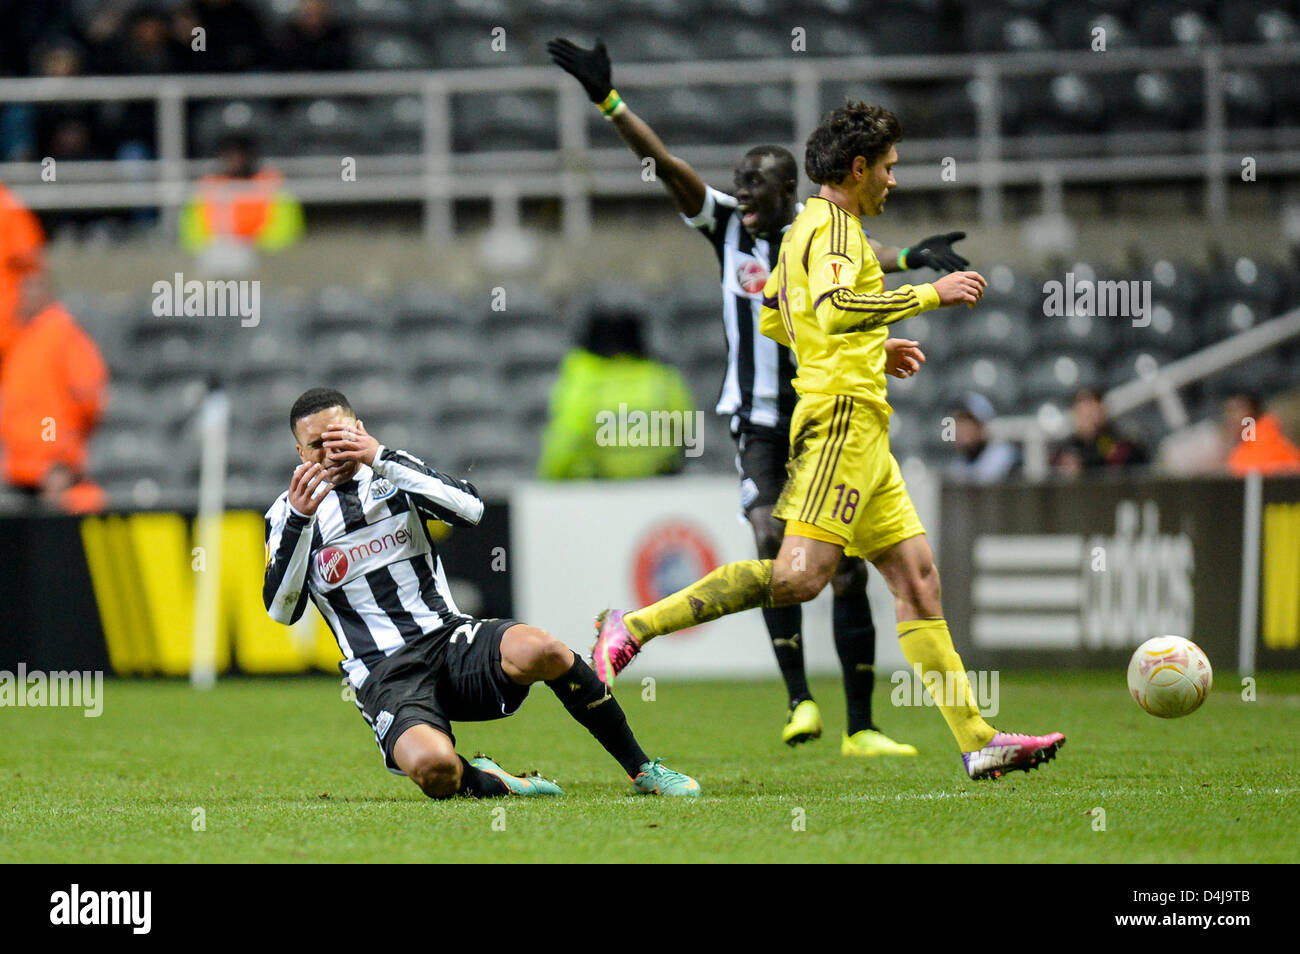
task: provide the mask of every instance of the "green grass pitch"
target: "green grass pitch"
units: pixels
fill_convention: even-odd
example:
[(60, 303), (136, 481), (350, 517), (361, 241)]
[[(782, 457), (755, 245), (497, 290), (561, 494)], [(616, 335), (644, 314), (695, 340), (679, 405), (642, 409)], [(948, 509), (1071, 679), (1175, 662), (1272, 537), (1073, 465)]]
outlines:
[(694, 801), (638, 797), (614, 764), (541, 685), (515, 718), (457, 727), (461, 752), (487, 751), (510, 771), (538, 768), (566, 788), (565, 798), (429, 801), (404, 779), (385, 773), (370, 734), (335, 679), (227, 679), (205, 694), (176, 681), (106, 682), (104, 715), (89, 720), (78, 709), (3, 709), (5, 738), (0, 754), (0, 862), (523, 862), (600, 861), (627, 862), (1280, 862), (1300, 859), (1300, 673), (1261, 676), (1257, 701), (1242, 701), (1239, 683), (1226, 672), (1204, 708), (1183, 720), (1161, 721), (1140, 711), (1126, 695), (1123, 673), (1003, 673), (997, 725), (1013, 730), (1066, 732), (1069, 741), (1053, 764), (995, 782), (968, 782), (937, 710), (890, 706), (888, 682), (877, 684), (877, 719), (893, 736), (916, 743), (922, 754), (910, 760), (848, 760), (838, 754), (844, 704), (835, 679), (813, 681), (828, 724), (825, 738), (792, 750), (779, 743), (784, 698), (777, 683), (659, 683), (655, 702), (643, 701), (635, 678), (619, 695), (646, 749), (701, 780), (704, 796)]

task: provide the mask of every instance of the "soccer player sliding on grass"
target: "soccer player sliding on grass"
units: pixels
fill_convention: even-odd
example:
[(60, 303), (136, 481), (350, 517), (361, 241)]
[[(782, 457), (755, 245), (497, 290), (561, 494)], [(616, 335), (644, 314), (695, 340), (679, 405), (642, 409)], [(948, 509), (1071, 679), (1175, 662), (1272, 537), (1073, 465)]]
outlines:
[(291, 408), (289, 421), (301, 461), (288, 488), (266, 513), (267, 544), (264, 603), (271, 617), (288, 625), (300, 619), (310, 595), (333, 632), (344, 657), (340, 667), (355, 689), (357, 706), (372, 729), (389, 771), (407, 776), (429, 797), (563, 794), (557, 785), (537, 775), (512, 776), (485, 755), (468, 761), (456, 754), (451, 722), (494, 720), (517, 712), (534, 682), (545, 682), (569, 712), (619, 762), (639, 793), (696, 797), (700, 793), (696, 781), (647, 757), (633, 736), (621, 707), (585, 662), (549, 633), (511, 619), (475, 619), (458, 611), (425, 521), (434, 519), (460, 526), (476, 525), (485, 507), (473, 485), (441, 474), (405, 451), (385, 448), (367, 432), (340, 391), (316, 387), (302, 394)]
[(884, 347), (887, 324), (939, 307), (979, 302), (986, 282), (977, 272), (956, 271), (933, 282), (884, 291), (881, 266), (863, 233), (860, 217), (879, 215), (895, 182), (892, 172), (902, 131), (894, 115), (881, 107), (851, 102), (825, 116), (806, 144), (805, 171), (821, 188), (784, 234), (776, 266), (763, 289), (762, 333), (796, 352), (798, 401), (792, 420), (788, 477), (772, 514), (785, 522), (784, 538), (777, 558), (733, 562), (719, 567), (698, 582), (647, 607), (626, 613), (611, 609), (598, 617), (593, 659), (597, 675), (608, 684), (652, 638), (750, 608), (786, 606), (810, 601), (827, 585), (844, 555), (864, 557), (879, 569), (895, 599), (900, 645), (907, 662), (919, 668), (958, 745), (970, 778), (992, 778), (1051, 759), (1064, 741), (1064, 735), (1028, 736), (997, 731), (982, 718), (945, 622), (933, 554), (889, 446)]
[[(728, 345), (727, 366), (716, 410), (727, 418), (736, 443), (742, 511), (752, 529), (759, 558), (773, 559), (779, 554), (785, 526), (772, 513), (785, 479), (792, 417), (798, 398), (793, 382), (796, 369), (791, 351), (760, 333), (762, 288), (776, 262), (782, 234), (799, 212), (797, 160), (778, 144), (751, 147), (736, 165), (732, 194), (709, 187), (686, 161), (670, 153), (653, 129), (612, 88), (610, 56), (601, 42), (589, 51), (558, 37), (546, 45), (554, 62), (578, 80), (621, 138), (639, 158), (653, 160), (656, 179), (662, 184), (685, 221), (707, 239), (719, 262), (723, 295), (721, 315)], [(872, 719), (876, 633), (867, 594), (867, 570), (863, 559), (846, 556), (833, 573), (833, 640), (842, 669), (848, 724), (840, 742), (843, 756), (915, 756), (916, 748), (887, 737)], [(792, 746), (822, 736), (821, 712), (810, 691), (805, 673), (801, 606), (764, 607), (762, 615), (787, 692), (788, 712), (781, 739)], [(970, 264), (951, 247), (964, 233), (931, 236), (904, 250), (867, 239), (885, 272), (924, 267), (953, 272)], [(915, 341), (889, 338), (885, 343), (886, 373), (904, 378), (918, 371), (925, 358)]]

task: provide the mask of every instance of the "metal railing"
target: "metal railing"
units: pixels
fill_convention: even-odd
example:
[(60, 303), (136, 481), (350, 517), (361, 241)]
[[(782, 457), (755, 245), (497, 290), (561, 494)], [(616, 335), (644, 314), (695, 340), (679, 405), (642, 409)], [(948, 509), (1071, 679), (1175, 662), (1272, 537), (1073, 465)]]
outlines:
[[(1224, 87), (1226, 70), (1300, 66), (1300, 44), (1283, 45), (1001, 54), (790, 59), (619, 65), (618, 82), (634, 105), (638, 88), (785, 84), (791, 89), (790, 145), (797, 156), (820, 113), (822, 83), (862, 81), (897, 83), (955, 80), (978, 81), (983, 94), (974, 98), (976, 136), (909, 140), (896, 173), (910, 191), (977, 190), (982, 224), (1001, 223), (1007, 187), (1037, 187), (1047, 212), (1059, 208), (1061, 187), (1073, 183), (1167, 180), (1202, 180), (1206, 221), (1218, 225), (1228, 217), (1228, 179), (1239, 171), (1241, 145), (1246, 143), (1260, 176), (1300, 174), (1300, 129), (1234, 129), (1230, 153)], [(453, 234), (455, 200), (487, 199), (497, 222), (517, 220), (519, 202), (528, 197), (560, 200), (564, 235), (575, 238), (589, 233), (593, 197), (645, 195), (650, 188), (618, 143), (588, 141), (590, 107), (577, 84), (556, 68), (512, 67), (501, 69), (197, 76), (0, 79), (0, 104), (81, 101), (153, 101), (155, 112), (155, 160), (62, 163), (55, 183), (42, 181), (40, 163), (0, 163), (0, 179), (13, 187), (35, 209), (160, 208), (169, 227), (197, 177), (211, 163), (187, 158), (186, 106), (201, 101), (252, 99), (305, 100), (331, 97), (418, 97), (421, 105), (420, 150), (406, 155), (366, 154), (363, 140), (350, 153), (364, 173), (345, 183), (339, 173), (339, 157), (304, 157), (263, 130), (267, 154), (287, 178), (287, 188), (309, 203), (418, 202), (423, 206), (425, 235), (430, 239)], [(1005, 78), (1142, 71), (1195, 69), (1200, 75), (1205, 121), (1197, 131), (1009, 137), (1002, 133)], [(453, 151), (453, 95), (507, 93), (547, 93), (556, 97), (556, 149), (467, 152)], [(689, 149), (690, 160), (707, 179), (729, 182), (737, 144), (712, 144)], [(1011, 158), (1020, 148), (1050, 143), (1053, 154), (1078, 158)], [(944, 180), (938, 159), (964, 154), (956, 181)], [(1126, 155), (1100, 155), (1108, 145), (1123, 144)]]
[[(1110, 389), (1103, 395), (1103, 404), (1109, 416), (1118, 417), (1151, 403), (1157, 403), (1166, 425), (1173, 431), (1188, 426), (1189, 418), (1179, 390), (1275, 348), (1294, 338), (1300, 338), (1300, 309), (1294, 309), (1161, 367), (1155, 365), (1135, 379)], [(1069, 435), (1069, 416), (1063, 413), (1051, 426), (1033, 415), (999, 417), (989, 423), (989, 431), (992, 438), (1022, 444), (1025, 477), (1030, 480), (1043, 480), (1049, 475), (1049, 445)]]

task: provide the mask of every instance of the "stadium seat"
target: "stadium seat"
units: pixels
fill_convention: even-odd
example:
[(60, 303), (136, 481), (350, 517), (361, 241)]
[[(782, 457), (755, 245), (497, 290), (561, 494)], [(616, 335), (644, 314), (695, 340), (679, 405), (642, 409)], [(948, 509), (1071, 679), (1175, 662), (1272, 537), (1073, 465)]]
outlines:
[(313, 309), (309, 314), (304, 331), (310, 338), (335, 332), (355, 331), (363, 333), (383, 333), (390, 317), (389, 313), (376, 298), (354, 288), (336, 285), (323, 287), (316, 295)]
[(1108, 362), (1104, 370), (1104, 380), (1107, 387), (1114, 387), (1146, 377), (1172, 362), (1175, 358), (1171, 353), (1149, 348), (1143, 348), (1117, 354)]
[(712, 43), (699, 40), (698, 19), (690, 30), (682, 26), (624, 16), (608, 24), (605, 42), (615, 62), (673, 62), (720, 58)]
[(1135, 325), (1132, 319), (1117, 319), (1121, 340), (1129, 347), (1149, 347), (1181, 357), (1191, 353), (1201, 343), (1193, 312), (1189, 309), (1182, 309), (1156, 300), (1152, 306), (1148, 324), (1143, 326)]
[(1200, 47), (1215, 42), (1218, 36), (1217, 30), (1205, 13), (1188, 7), (1193, 6), (1180, 0), (1156, 0), (1142, 6), (1137, 15), (1137, 28), (1140, 45), (1152, 47), (1167, 47), (1171, 46)]
[(452, 96), (453, 128), (453, 148), (457, 151), (477, 151), (533, 149), (553, 149), (558, 146), (555, 100), (553, 96), (537, 93), (510, 93), (496, 94), (474, 93)]
[(372, 99), (363, 121), (363, 131), (366, 138), (367, 152), (387, 154), (418, 154), (422, 148), (424, 105), (418, 96), (407, 95), (396, 97), (377, 97)]
[(751, 142), (789, 142), (794, 136), (793, 96), (789, 87), (783, 84), (767, 83), (756, 88), (724, 87), (721, 92), (719, 108), (733, 129), (733, 138)]
[(788, 30), (774, 29), (764, 21), (730, 15), (715, 15), (707, 18), (708, 36), (715, 41), (710, 47), (710, 58), (726, 58), (746, 60), (780, 58), (790, 55), (792, 37)]
[(1039, 346), (1060, 351), (1084, 354), (1094, 358), (1099, 358), (1109, 354), (1116, 345), (1121, 334), (1114, 320), (1077, 313), (1073, 315), (1046, 318), (1037, 325), (1036, 338)]
[(377, 371), (393, 371), (399, 364), (399, 357), (395, 356), (385, 340), (358, 330), (318, 334), (313, 340), (313, 348), (317, 354), (314, 361), (328, 380)]
[(1139, 36), (1130, 23), (1112, 11), (1101, 10), (1085, 4), (1062, 4), (1052, 11), (1050, 21), (1051, 42), (1057, 50), (1088, 50), (1104, 40), (1106, 52), (1139, 46)]
[(1035, 350), (1034, 328), (1022, 312), (994, 304), (980, 307), (964, 315), (959, 311), (938, 317), (936, 321), (945, 322), (945, 337), (951, 336), (956, 353), (967, 355), (985, 354), (1010, 357), (1014, 360), (1021, 360)]
[(1065, 401), (1080, 388), (1096, 388), (1101, 385), (1103, 378), (1096, 362), (1090, 357), (1078, 352), (1043, 352), (1036, 354), (1023, 377), (1022, 400), (1026, 405), (1034, 405), (1047, 400)]
[(295, 152), (311, 155), (349, 153), (358, 151), (365, 143), (363, 135), (366, 112), (370, 106), (367, 101), (336, 98), (321, 98), (299, 102), (291, 106), (283, 124), (287, 140), (295, 144)]
[(983, 272), (988, 282), (980, 308), (1001, 308), (1012, 314), (1041, 315), (1044, 301), (1043, 283), (1026, 271), (1016, 271), (1005, 265), (997, 264)]
[(200, 101), (192, 107), (190, 126), (191, 156), (198, 158), (210, 158), (215, 156), (218, 145), (225, 136), (244, 135), (259, 140), (266, 130), (275, 128), (281, 121), (281, 110), (275, 103), (266, 100), (242, 99), (229, 101)]
[(1272, 44), (1294, 43), (1300, 38), (1300, 27), (1297, 23), (1294, 4), (1289, 12), (1284, 3), (1273, 0), (1235, 0), (1220, 7), (1219, 21), (1225, 42), (1249, 44), (1267, 43)]
[(1124, 73), (1098, 75), (1097, 80), (1107, 100), (1106, 131), (1111, 133), (1183, 130), (1197, 125), (1203, 120), (1201, 87), (1198, 76), (1191, 70), (1168, 71), (1152, 70), (1133, 75)]
[(949, 361), (944, 373), (940, 392), (945, 402), (957, 402), (966, 392), (975, 391), (984, 394), (998, 409), (1009, 409), (1017, 406), (1020, 394), (1020, 373), (1013, 362), (994, 356), (962, 357)]
[(1285, 284), (1276, 269), (1269, 263), (1246, 256), (1239, 256), (1219, 263), (1210, 271), (1206, 284), (1206, 298), (1212, 302), (1234, 299), (1248, 302), (1267, 316), (1271, 316), (1280, 306), (1286, 296)]
[(480, 342), (458, 335), (434, 335), (430, 334), (420, 352), (404, 356), (407, 374), (422, 387), (430, 387), (442, 380), (462, 374), (483, 375), (491, 365), (495, 356), (487, 353)]
[(1273, 113), (1272, 93), (1258, 71), (1247, 69), (1233, 69), (1225, 72), (1223, 76), (1226, 120), (1229, 128), (1253, 128), (1266, 125), (1271, 121)]
[(431, 49), (405, 29), (365, 29), (357, 31), (352, 44), (354, 60), (358, 68), (383, 70), (388, 69), (417, 70), (437, 67), (441, 65)]
[(566, 340), (542, 329), (524, 327), (499, 340), (497, 347), (497, 362), (503, 376), (508, 380), (515, 380), (518, 375), (536, 372), (554, 373), (570, 347)]
[(386, 28), (391, 31), (398, 32), (409, 29), (416, 10), (410, 0), (331, 0), (331, 11), (339, 22), (357, 26), (372, 28)]
[(908, 114), (908, 125), (904, 131), (911, 133), (912, 115), (904, 112), (898, 87), (885, 84), (875, 80), (850, 80), (848, 81), (831, 81), (822, 84), (820, 98), (822, 112), (841, 107), (847, 100), (858, 100), (883, 106), (898, 114)]
[(512, 19), (508, 14), (505, 18), (493, 19), (471, 25), (462, 23), (442, 24), (435, 30), (433, 39), (434, 57), (430, 66), (440, 69), (460, 69), (519, 66), (524, 65), (523, 31), (513, 32), (506, 26), (505, 49), (494, 49), (492, 29), (511, 23)]

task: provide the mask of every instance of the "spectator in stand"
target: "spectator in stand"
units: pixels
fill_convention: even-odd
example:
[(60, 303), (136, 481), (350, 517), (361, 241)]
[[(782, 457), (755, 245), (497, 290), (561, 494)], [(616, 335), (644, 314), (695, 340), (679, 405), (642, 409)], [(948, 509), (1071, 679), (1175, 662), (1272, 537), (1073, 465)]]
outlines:
[[(92, 25), (97, 37), (116, 25), (116, 32), (108, 33), (101, 43), (99, 55), (101, 72), (123, 75), (163, 75), (181, 72), (188, 55), (188, 48), (181, 47), (173, 37), (170, 15), (162, 8), (151, 6), (137, 6), (116, 19), (105, 17), (104, 22)], [(103, 107), (103, 124), (112, 134), (109, 146), (115, 158), (126, 160), (155, 158), (156, 105), (150, 101), (106, 102)]]
[(341, 71), (351, 67), (351, 37), (349, 31), (335, 20), (327, 0), (299, 0), (295, 13), (283, 29), (278, 43), (277, 66), (285, 71)]
[(207, 69), (216, 72), (241, 72), (264, 69), (270, 65), (270, 59), (267, 39), (269, 32), (260, 14), (255, 7), (243, 0), (195, 0), (191, 9), (199, 25), (205, 30)]
[(1118, 433), (1109, 419), (1100, 392), (1087, 388), (1076, 392), (1072, 405), (1074, 433), (1070, 440), (1056, 451), (1053, 468), (1060, 474), (1067, 476), (1147, 464), (1150, 458), (1142, 445)]
[(651, 359), (645, 349), (643, 320), (634, 312), (613, 310), (593, 312), (579, 344), (563, 360), (550, 398), (550, 419), (544, 433), (538, 474), (542, 479), (618, 479), (646, 477), (674, 473), (683, 467), (683, 446), (651, 446), (647, 441), (603, 443), (599, 430), (603, 415), (619, 416), (621, 404), (631, 413), (660, 411), (680, 414), (684, 437), (688, 426), (695, 426), (693, 397), (676, 368)]
[(1019, 465), (1019, 455), (1015, 446), (1008, 442), (991, 440), (988, 431), (988, 424), (996, 416), (990, 400), (980, 394), (972, 392), (966, 395), (960, 404), (950, 410), (955, 426), (955, 441), (958, 459), (950, 464), (948, 471), (950, 477), (958, 482), (984, 484), (998, 483), (1010, 477)]
[(91, 512), (104, 508), (104, 492), (86, 477), (87, 446), (100, 418), (106, 397), (107, 370), (97, 345), (54, 298), (47, 271), (40, 267), (27, 271), (22, 278), (17, 331), (0, 372), (0, 441), (3, 445), (3, 474), (5, 482), (47, 505), (68, 512)]
[(303, 214), (298, 200), (284, 190), (282, 177), (276, 170), (259, 166), (255, 146), (249, 137), (227, 136), (219, 146), (220, 172), (200, 179), (195, 194), (182, 211), (179, 224), (181, 244), (187, 251), (208, 256), (208, 263), (219, 271), (238, 271), (251, 266), (256, 258), (254, 251), (276, 252), (297, 243), (303, 232)]
[(1248, 392), (1239, 392), (1227, 396), (1224, 401), (1222, 425), (1226, 443), (1229, 449), (1226, 469), (1235, 476), (1242, 477), (1254, 470), (1266, 475), (1300, 473), (1300, 449), (1286, 435), (1277, 417), (1266, 412), (1259, 394)]
[(22, 282), (28, 273), (44, 268), (45, 236), (37, 217), (12, 193), (0, 183), (0, 367), (3, 363), (19, 326), (18, 309)]
[[(99, 149), (103, 139), (98, 123), (97, 104), (83, 101), (40, 103), (35, 110), (35, 156), (37, 160), (47, 157), (71, 160), (101, 159), (106, 157)], [(82, 75), (85, 54), (77, 42), (67, 37), (55, 37), (40, 46), (36, 55), (38, 76), (65, 78)]]

